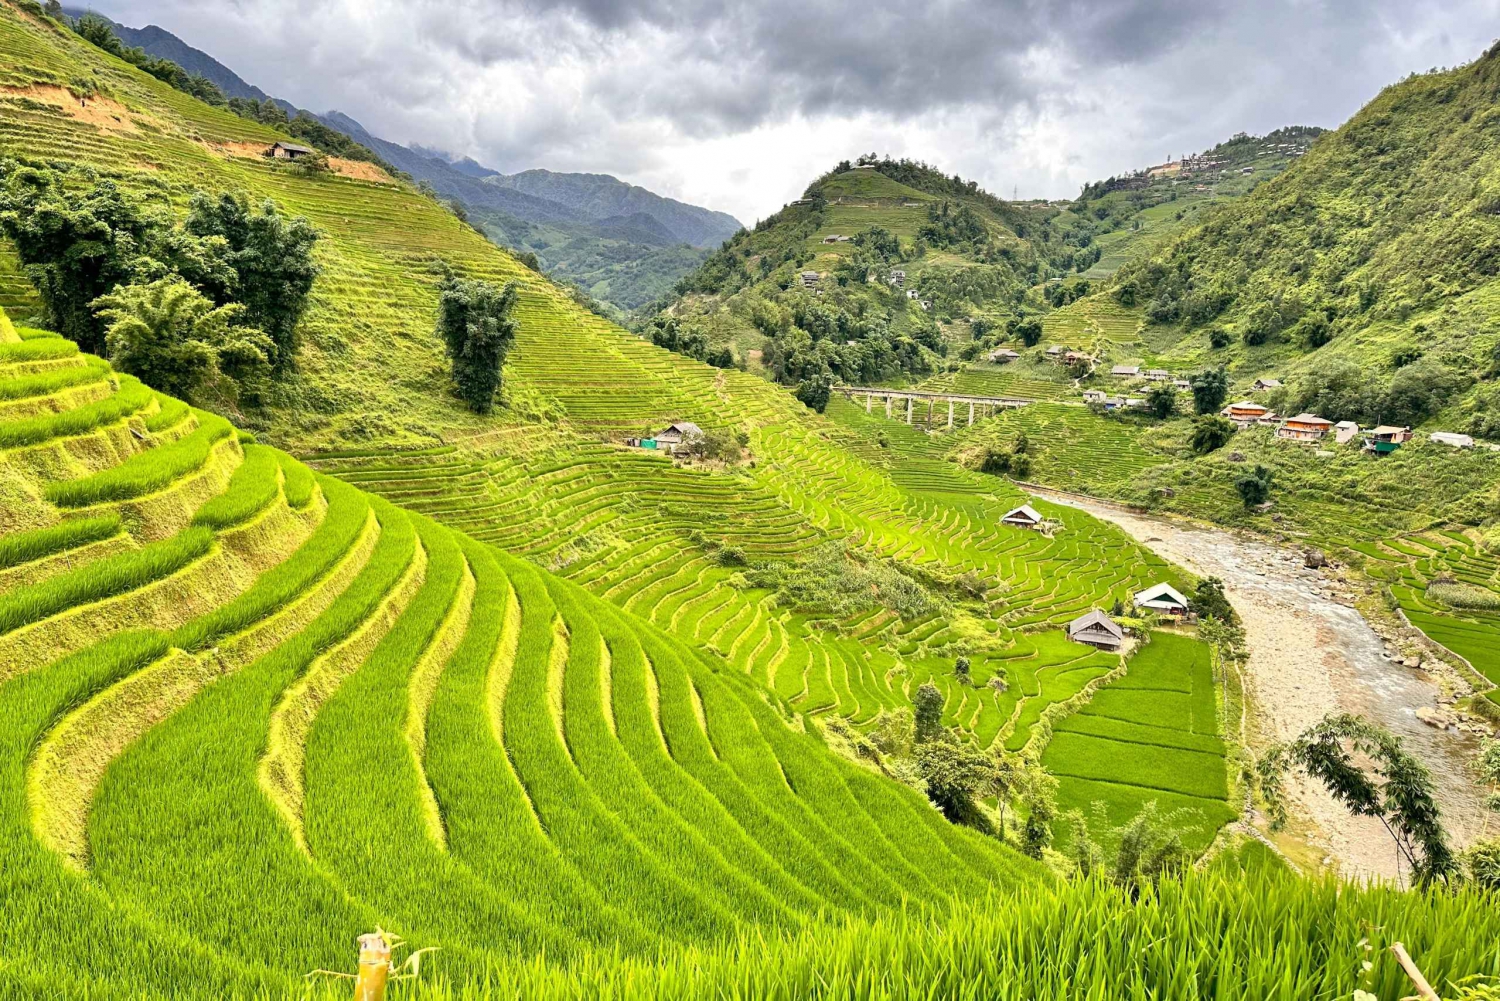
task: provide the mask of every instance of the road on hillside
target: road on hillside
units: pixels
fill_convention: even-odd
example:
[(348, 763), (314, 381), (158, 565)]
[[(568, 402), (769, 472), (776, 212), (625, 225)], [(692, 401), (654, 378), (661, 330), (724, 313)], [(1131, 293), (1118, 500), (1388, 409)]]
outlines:
[[(1329, 712), (1353, 712), (1387, 727), (1434, 772), (1444, 821), (1459, 846), (1480, 835), (1485, 815), (1481, 790), (1467, 772), (1480, 744), (1474, 735), (1453, 729), (1437, 729), (1417, 719), (1418, 708), (1437, 706), (1444, 695), (1438, 678), (1423, 670), (1404, 667), (1389, 656), (1384, 641), (1350, 604), (1343, 585), (1304, 565), (1299, 552), (1242, 535), (1132, 512), (1074, 495), (1035, 489), (1036, 494), (1112, 522), (1160, 556), (1201, 576), (1218, 576), (1245, 626), (1249, 657), (1244, 675), (1251, 705), (1248, 741), (1253, 750), (1294, 736)], [(1371, 818), (1353, 818), (1323, 790), (1303, 781), (1292, 788), (1296, 812), (1316, 828), (1306, 839), (1348, 878), (1402, 878), (1397, 853), (1382, 824)]]

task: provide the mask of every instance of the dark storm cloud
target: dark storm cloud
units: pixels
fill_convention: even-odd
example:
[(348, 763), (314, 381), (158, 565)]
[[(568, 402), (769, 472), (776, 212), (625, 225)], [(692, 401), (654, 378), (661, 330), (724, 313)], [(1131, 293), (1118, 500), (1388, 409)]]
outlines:
[(1413, 71), (1474, 58), (1500, 31), (1500, 0), (1258, 0), (1254, 3), (1219, 0), (909, 0), (623, 0), (93, 0), (126, 24), (158, 23), (221, 59), (253, 83), (307, 108), (345, 110), (385, 137), (453, 150), (507, 171), (530, 167), (607, 172), (753, 219), (776, 208), (836, 158), (871, 148), (926, 159), (1007, 192), (1065, 197), (1084, 182), (1204, 148), (1238, 131), (1264, 132), (1289, 123), (1335, 126), (1386, 85)]

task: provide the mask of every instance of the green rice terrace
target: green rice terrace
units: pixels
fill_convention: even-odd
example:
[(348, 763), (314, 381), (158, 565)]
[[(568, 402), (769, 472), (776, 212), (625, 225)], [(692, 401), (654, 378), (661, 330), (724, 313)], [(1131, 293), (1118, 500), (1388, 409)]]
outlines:
[[(13, 247), (0, 245), (0, 903), (0, 998), (345, 998), (360, 934), (400, 938), (394, 998), (1212, 998), (1398, 997), (1408, 979), (1387, 947), (1402, 940), (1444, 990), (1463, 977), (1500, 975), (1500, 912), (1475, 884), (1420, 893), (1302, 876), (1249, 828), (1244, 703), (1232, 637), (1132, 608), (1134, 594), (1159, 583), (1197, 595), (1206, 585), (1107, 522), (974, 468), (973, 450), (1028, 437), (1034, 479), (1125, 499), (1173, 481), (1173, 498), (1224, 505), (1231, 470), (1181, 476), (1181, 425), (1103, 419), (1071, 400), (1076, 391), (1052, 366), (974, 364), (930, 377), (923, 388), (1032, 401), (953, 433), (890, 419), (836, 393), (820, 412), (763, 378), (671, 353), (596, 316), (414, 185), (362, 163), (308, 171), (261, 155), (281, 133), (196, 100), (97, 48), (26, 0), (0, 0), (0, 151), (78, 184), (106, 180), (176, 220), (197, 193), (243, 192), (313, 224), (317, 267), (294, 361), (254, 403), (208, 409), (156, 390), (54, 332)], [(1438, 516), (1338, 535), (1416, 625), (1499, 681), (1500, 564)], [(445, 271), (520, 289), (499, 406), (486, 416), (461, 406), (434, 321)], [(1047, 314), (1045, 342), (1149, 355), (1138, 315), (1097, 294)], [(837, 174), (828, 226), (895, 225), (935, 197), (865, 169)], [(630, 445), (674, 422), (693, 422), (739, 444), (718, 460)], [(1070, 639), (1069, 624), (1097, 608), (1130, 630), (1104, 649)], [(1026, 504), (1043, 520), (1030, 529), (1003, 520)], [(1411, 488), (1394, 472), (1369, 503)], [(992, 199), (995, 237), (1015, 208)]]

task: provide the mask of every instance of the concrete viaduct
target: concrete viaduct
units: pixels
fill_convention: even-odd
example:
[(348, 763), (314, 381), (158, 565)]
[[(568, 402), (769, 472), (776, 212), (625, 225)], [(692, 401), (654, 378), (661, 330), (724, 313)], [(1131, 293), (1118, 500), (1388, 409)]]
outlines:
[(932, 428), (934, 406), (940, 402), (947, 401), (947, 428), (951, 429), (954, 425), (955, 407), (967, 404), (967, 424), (972, 427), (977, 415), (981, 418), (992, 415), (999, 410), (1019, 408), (1032, 401), (1016, 398), (994, 397), (848, 386), (837, 386), (833, 388), (852, 400), (863, 394), (867, 414), (873, 411), (875, 399), (883, 399), (887, 418), (893, 418), (893, 403), (905, 400), (905, 422), (912, 425), (915, 405), (923, 401), (927, 404), (926, 427)]

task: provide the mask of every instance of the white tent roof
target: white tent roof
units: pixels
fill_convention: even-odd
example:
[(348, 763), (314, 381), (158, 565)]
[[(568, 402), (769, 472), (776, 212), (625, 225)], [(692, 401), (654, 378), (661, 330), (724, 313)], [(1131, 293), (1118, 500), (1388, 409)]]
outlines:
[(1134, 600), (1137, 605), (1149, 606), (1153, 603), (1167, 604), (1185, 607), (1189, 605), (1188, 599), (1168, 583), (1159, 583), (1136, 594)]

